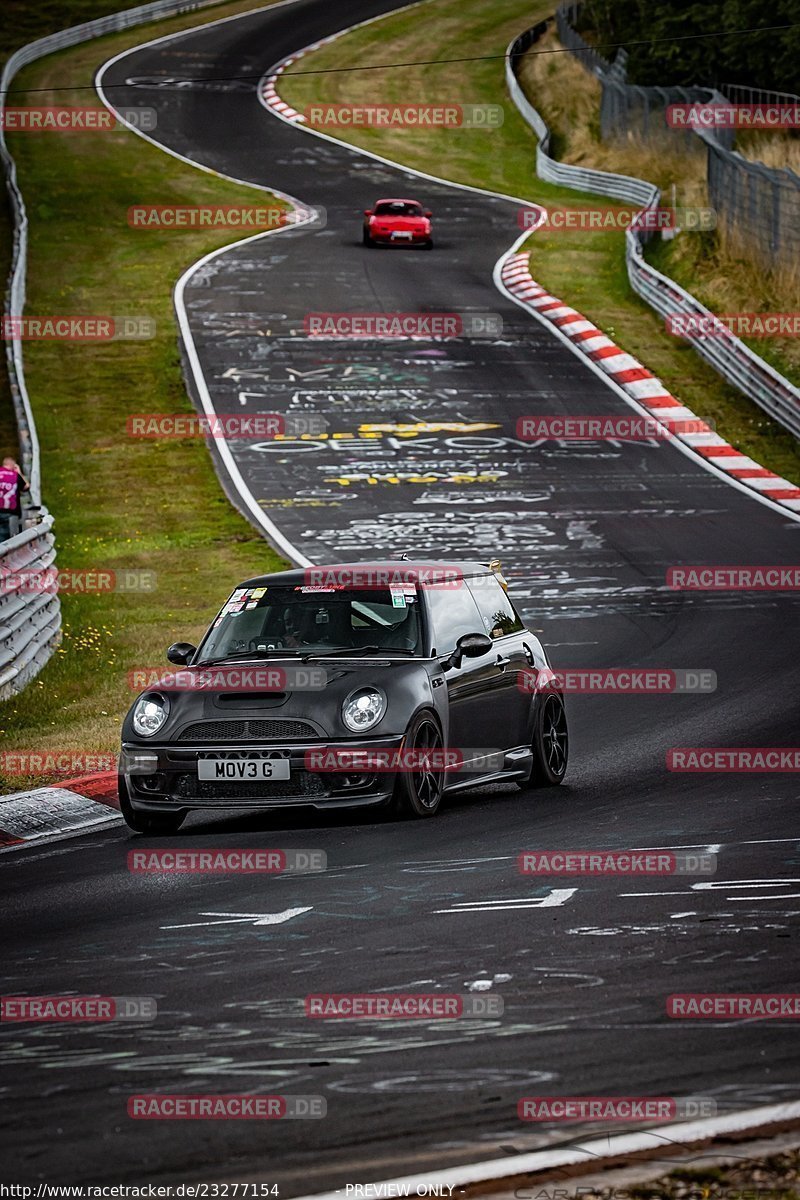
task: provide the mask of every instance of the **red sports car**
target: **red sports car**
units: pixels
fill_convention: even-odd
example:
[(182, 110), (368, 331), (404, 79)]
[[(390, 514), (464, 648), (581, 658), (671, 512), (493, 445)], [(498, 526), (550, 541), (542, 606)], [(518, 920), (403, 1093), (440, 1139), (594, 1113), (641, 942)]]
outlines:
[(411, 199), (389, 199), (378, 200), (373, 208), (364, 210), (363, 241), (365, 245), (371, 247), (378, 244), (395, 245), (417, 245), (429, 250), (433, 247), (431, 224), (432, 213), (428, 210), (424, 210), (418, 201)]

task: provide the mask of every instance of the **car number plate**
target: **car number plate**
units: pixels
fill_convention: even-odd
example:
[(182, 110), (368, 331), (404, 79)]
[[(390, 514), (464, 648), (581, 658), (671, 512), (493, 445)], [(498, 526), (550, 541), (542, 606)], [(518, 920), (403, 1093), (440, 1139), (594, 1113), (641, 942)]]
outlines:
[(286, 780), (290, 779), (290, 763), (288, 758), (251, 758), (243, 759), (221, 758), (198, 759), (198, 779), (208, 781), (255, 781)]
[(391, 235), (392, 239), (401, 240), (411, 240), (413, 236), (411, 232), (399, 231), (393, 231)]

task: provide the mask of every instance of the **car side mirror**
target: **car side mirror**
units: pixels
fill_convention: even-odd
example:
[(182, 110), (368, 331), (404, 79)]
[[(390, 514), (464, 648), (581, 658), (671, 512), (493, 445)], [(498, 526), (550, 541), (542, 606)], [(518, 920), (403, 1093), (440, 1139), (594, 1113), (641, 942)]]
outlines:
[(187, 665), (190, 660), (196, 652), (196, 647), (190, 643), (179, 642), (170, 646), (166, 655), (168, 661), (176, 665), (183, 666)]
[(431, 218), (433, 214), (431, 210), (425, 210), (423, 214), (426, 218)]
[(369, 209), (364, 210), (364, 216), (369, 216), (373, 215), (373, 210)]
[(469, 633), (463, 635), (457, 640), (455, 648), (447, 660), (443, 664), (444, 669), (459, 668), (464, 658), (472, 658), (479, 657), (492, 649), (492, 639), (483, 633)]

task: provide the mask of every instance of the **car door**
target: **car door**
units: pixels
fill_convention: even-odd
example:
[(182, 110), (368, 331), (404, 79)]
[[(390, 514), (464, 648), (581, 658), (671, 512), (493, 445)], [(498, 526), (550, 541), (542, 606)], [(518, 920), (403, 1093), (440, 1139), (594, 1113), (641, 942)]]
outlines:
[(481, 617), (481, 628), (494, 642), (492, 653), (488, 657), (492, 658), (497, 669), (490, 682), (489, 699), (500, 720), (504, 738), (501, 744), (504, 749), (528, 745), (530, 741), (529, 716), (531, 709), (531, 692), (524, 684), (533, 663), (532, 639), (496, 576), (493, 573), (468, 579), (468, 585)]
[[(463, 658), (460, 666), (447, 669), (444, 676), (448, 694), (449, 717), (448, 748), (459, 749), (467, 760), (474, 749), (505, 749), (507, 735), (502, 708), (492, 702), (497, 681), (501, 673), (497, 660), (497, 653), (494, 646), (491, 651), (476, 658)], [(461, 635), (484, 632), (484, 623), (471, 592), (462, 579), (456, 587), (430, 587), (425, 590), (427, 613), (431, 624), (434, 653), (440, 660), (451, 654)]]

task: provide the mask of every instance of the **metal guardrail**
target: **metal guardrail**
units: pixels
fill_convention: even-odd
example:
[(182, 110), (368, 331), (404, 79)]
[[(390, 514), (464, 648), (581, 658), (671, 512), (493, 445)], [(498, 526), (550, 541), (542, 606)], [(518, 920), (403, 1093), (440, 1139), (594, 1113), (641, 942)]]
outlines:
[(515, 39), (508, 48), (506, 56), (506, 83), (512, 99), (526, 121), (534, 130), (538, 139), (536, 158), (537, 175), (545, 181), (610, 197), (628, 203), (640, 204), (644, 207), (658, 204), (660, 193), (656, 186), (636, 178), (567, 164), (552, 158), (549, 153), (550, 131), (542, 117), (527, 99), (518, 81), (514, 64), (544, 34), (548, 23), (543, 21)]
[(0, 700), (5, 700), (21, 690), (41, 669), (60, 640), (61, 616), (57, 591), (31, 588), (31, 576), (52, 569), (55, 559), (55, 546), (52, 531), (53, 519), (48, 513), (39, 524), (0, 544)]
[[(617, 199), (650, 210), (660, 205), (660, 192), (656, 186), (643, 180), (558, 162), (549, 156), (550, 132), (546, 123), (524, 94), (517, 77), (515, 66), (520, 58), (544, 33), (548, 22), (541, 22), (511, 42), (506, 55), (506, 81), (512, 99), (523, 117), (537, 135), (536, 171), (539, 177), (552, 183)], [(727, 331), (711, 335), (691, 337), (691, 345), (723, 378), (741, 391), (800, 440), (800, 391), (739, 339)], [(625, 237), (625, 254), (628, 277), (634, 291), (662, 316), (689, 316), (713, 319), (714, 314), (675, 282), (645, 262), (643, 247), (653, 234), (647, 229), (628, 227)]]
[[(35, 594), (20, 592), (0, 593), (0, 700), (21, 690), (44, 665), (60, 641), (61, 620), (58, 594)], [(54, 561), (53, 519), (41, 504), (41, 475), (39, 441), (26, 384), (21, 340), (6, 338), (6, 362), (18, 432), (23, 471), (30, 481), (30, 501), (41, 517), (39, 524), (0, 544), (0, 578), (8, 571), (35, 570)], [(118, 32), (152, 20), (208, 7), (221, 0), (159, 0), (87, 22), (28, 43), (12, 54), (5, 63), (0, 78), (0, 110), (1, 114), (14, 78), (22, 68), (47, 55), (113, 32)], [(5, 176), (13, 222), (12, 266), (4, 306), (6, 317), (21, 317), (25, 308), (28, 229), (28, 218), (18, 182), (15, 161), (9, 152), (0, 120), (0, 158)]]

